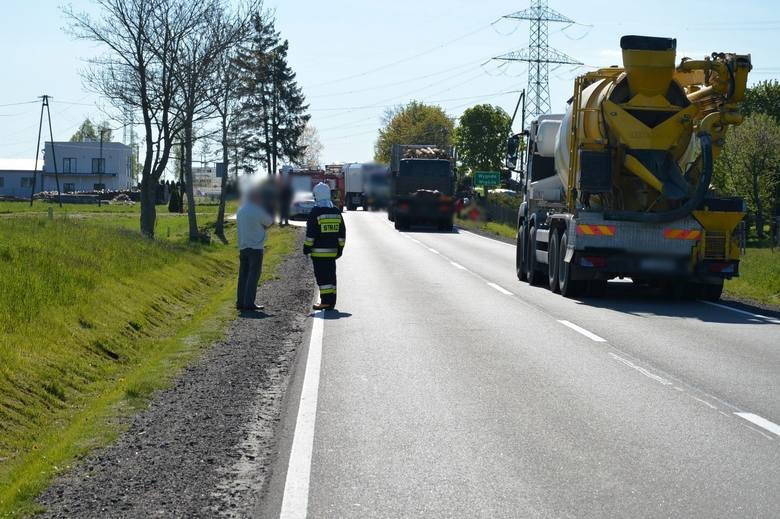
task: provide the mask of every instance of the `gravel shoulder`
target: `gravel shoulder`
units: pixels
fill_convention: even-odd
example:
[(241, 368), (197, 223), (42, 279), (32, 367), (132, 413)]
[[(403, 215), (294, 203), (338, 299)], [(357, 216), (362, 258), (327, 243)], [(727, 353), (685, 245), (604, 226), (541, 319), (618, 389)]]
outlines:
[(111, 517), (247, 517), (266, 486), (275, 451), (275, 434), (296, 354), (304, 336), (314, 289), (313, 277), (309, 260), (296, 252), (279, 267), (277, 279), (266, 283), (260, 288), (258, 301), (266, 304), (266, 314), (242, 315), (231, 324), (224, 340), (216, 344), (179, 376), (172, 387), (155, 395), (147, 408), (132, 418), (127, 431), (112, 445), (87, 456), (69, 472), (58, 478), (38, 500), (46, 510), (42, 517), (106, 518)]

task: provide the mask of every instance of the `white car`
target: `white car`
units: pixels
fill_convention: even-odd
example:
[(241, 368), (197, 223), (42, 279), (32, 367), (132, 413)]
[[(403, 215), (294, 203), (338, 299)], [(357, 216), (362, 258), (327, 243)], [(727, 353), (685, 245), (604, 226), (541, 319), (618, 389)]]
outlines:
[(291, 205), (289, 214), (290, 218), (303, 217), (307, 217), (315, 205), (313, 194), (310, 192), (297, 192), (294, 197)]

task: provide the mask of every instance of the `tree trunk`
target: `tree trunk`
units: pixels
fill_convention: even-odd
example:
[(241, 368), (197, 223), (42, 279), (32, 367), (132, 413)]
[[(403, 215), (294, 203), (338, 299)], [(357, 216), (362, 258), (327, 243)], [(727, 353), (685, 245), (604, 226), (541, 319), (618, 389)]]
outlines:
[(189, 228), (189, 237), (190, 241), (199, 241), (199, 235), (194, 194), (192, 166), (193, 144), (193, 128), (192, 117), (189, 117), (184, 129), (184, 145), (185, 155), (184, 159), (185, 171), (185, 177), (187, 197), (187, 204)]
[(141, 233), (147, 237), (153, 239), (155, 232), (156, 210), (156, 182), (147, 176), (142, 180), (141, 187), (141, 208), (140, 223)]
[(216, 223), (215, 228), (215, 234), (225, 242), (224, 227), (227, 180), (229, 168), (228, 167), (229, 154), (228, 141), (227, 114), (225, 112), (222, 116), (222, 157), (224, 165), (223, 175), (221, 179), (220, 192), (220, 196)]

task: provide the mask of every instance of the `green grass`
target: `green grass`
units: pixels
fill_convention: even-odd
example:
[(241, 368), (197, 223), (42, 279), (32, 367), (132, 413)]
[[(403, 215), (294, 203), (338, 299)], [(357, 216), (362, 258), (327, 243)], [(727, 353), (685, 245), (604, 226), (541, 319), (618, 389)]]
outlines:
[(477, 222), (466, 219), (456, 219), (456, 224), (465, 229), (477, 230), (498, 236), (514, 240), (516, 237), (516, 229), (508, 225), (494, 222)]
[[(74, 216), (68, 213), (53, 218), (31, 215), (0, 219), (0, 439), (0, 517), (22, 515), (35, 511), (34, 499), (51, 478), (89, 450), (113, 440), (120, 431), (116, 419), (137, 409), (154, 390), (165, 386), (177, 371), (224, 332), (226, 322), (236, 313), (232, 308), (237, 257), (236, 244), (191, 245), (186, 242), (186, 216), (172, 216), (158, 224), (158, 241), (149, 241), (139, 236), (137, 215), (116, 215), (112, 218)], [(263, 273), (267, 280), (294, 247), (295, 234), (288, 229), (274, 229), (270, 235)], [(229, 239), (235, 232), (232, 226), (228, 228)]]
[(780, 249), (760, 248), (748, 248), (741, 260), (739, 277), (726, 282), (725, 289), (726, 293), (737, 298), (780, 307)]

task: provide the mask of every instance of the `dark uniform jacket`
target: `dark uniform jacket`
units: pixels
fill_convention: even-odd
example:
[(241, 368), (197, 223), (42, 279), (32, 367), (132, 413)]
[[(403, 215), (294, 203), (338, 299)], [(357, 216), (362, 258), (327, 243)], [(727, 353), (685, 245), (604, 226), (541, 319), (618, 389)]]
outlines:
[(306, 237), (304, 244), (304, 254), (311, 254), (312, 259), (336, 259), (341, 257), (345, 244), (346, 230), (341, 213), (338, 208), (314, 207), (308, 217)]

